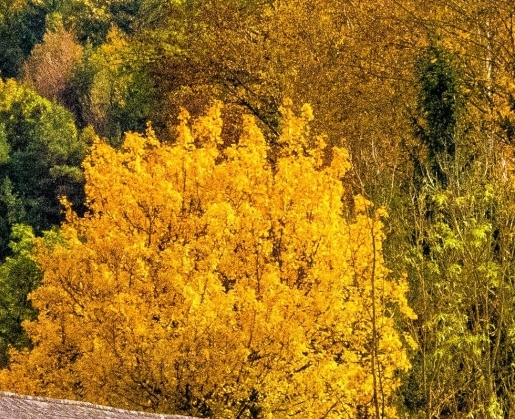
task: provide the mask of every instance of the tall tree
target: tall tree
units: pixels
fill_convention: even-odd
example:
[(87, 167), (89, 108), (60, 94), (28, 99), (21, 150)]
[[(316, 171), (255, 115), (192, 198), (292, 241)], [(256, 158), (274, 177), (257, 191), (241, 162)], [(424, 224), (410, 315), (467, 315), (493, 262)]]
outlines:
[(132, 33), (132, 25), (134, 20), (138, 13), (142, 0), (112, 0), (108, 1), (96, 0), (85, 1), (75, 0), (60, 0), (54, 5), (53, 10), (61, 15), (66, 29), (74, 34), (77, 40), (84, 46), (90, 44), (97, 47), (106, 42), (108, 33), (112, 26), (115, 26), (126, 34)]
[[(445, 189), (448, 183), (449, 172), (455, 160), (456, 150), (456, 143), (459, 129), (458, 122), (462, 98), (458, 88), (458, 79), (456, 67), (452, 61), (452, 56), (443, 48), (436, 46), (430, 46), (420, 56), (416, 67), (419, 90), (418, 107), (418, 117), (414, 122), (415, 134), (426, 148), (429, 172), (424, 173), (428, 180), (441, 186)], [(415, 166), (421, 168), (422, 164), (415, 155)]]
[(324, 138), (311, 135), (307, 124), (313, 113), (307, 104), (296, 117), (288, 106), (283, 108), (278, 149), (272, 152), (253, 118), (246, 117), (239, 143), (223, 148), (221, 111), (218, 105), (192, 124), (183, 110), (175, 145), (160, 143), (150, 128), (145, 135), (128, 134), (120, 151), (98, 140), (85, 164), (90, 213), (82, 219), (68, 209), (68, 219), (61, 229), (65, 242), (49, 245), (40, 241), (36, 258), (44, 272), (43, 285), (31, 295), (39, 314), (37, 321), (25, 325), (36, 347), (31, 351), (13, 352), (11, 366), (0, 373), (2, 389), (95, 401), (130, 408), (222, 418), (249, 418), (305, 416), (339, 418), (343, 416), (384, 418), (397, 416), (390, 397), (399, 384), (398, 373), (410, 367), (404, 350), (405, 340), (395, 329), (394, 316), (414, 317), (405, 300), (406, 281), (390, 277), (382, 256), (382, 209), (373, 210), (364, 197), (355, 196), (354, 212), (342, 205), (342, 176), (350, 168), (346, 150), (333, 147), (330, 163), (325, 156)]
[(35, 46), (30, 56), (23, 65), (23, 83), (45, 98), (56, 102), (70, 111), (76, 116), (77, 125), (85, 125), (81, 118), (81, 112), (77, 89), (72, 83), (77, 72), (82, 57), (83, 49), (75, 42), (72, 34), (64, 29), (60, 22), (56, 22), (51, 29), (46, 32), (42, 43)]
[(80, 164), (86, 152), (86, 146), (77, 131), (71, 114), (61, 107), (50, 102), (12, 80), (0, 83), (0, 146), (3, 150), (0, 165), (0, 221), (2, 233), (0, 240), (0, 257), (4, 258), (8, 251), (8, 244), (11, 228), (14, 224), (23, 223), (32, 226), (38, 234), (63, 220), (57, 195), (68, 195), (80, 212), (84, 201), (83, 180)]
[(18, 1), (2, 0), (0, 3), (0, 75), (4, 78), (10, 78), (18, 76), (24, 61), (30, 54), (34, 45), (41, 41), (45, 32), (45, 27), (47, 10), (43, 5), (38, 2), (32, 1)]

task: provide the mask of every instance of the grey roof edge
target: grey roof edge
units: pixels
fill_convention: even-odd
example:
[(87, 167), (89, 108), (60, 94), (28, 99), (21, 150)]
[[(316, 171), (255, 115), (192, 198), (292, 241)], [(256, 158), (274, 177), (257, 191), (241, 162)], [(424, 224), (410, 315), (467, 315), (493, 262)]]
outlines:
[(137, 417), (139, 416), (143, 418), (154, 419), (200, 419), (196, 417), (177, 415), (172, 415), (128, 410), (86, 402), (64, 399), (58, 399), (46, 397), (25, 395), (4, 391), (0, 391), (0, 398), (7, 398), (30, 401), (35, 401), (57, 405), (77, 406), (102, 411), (119, 413), (124, 414), (128, 414), (132, 417)]

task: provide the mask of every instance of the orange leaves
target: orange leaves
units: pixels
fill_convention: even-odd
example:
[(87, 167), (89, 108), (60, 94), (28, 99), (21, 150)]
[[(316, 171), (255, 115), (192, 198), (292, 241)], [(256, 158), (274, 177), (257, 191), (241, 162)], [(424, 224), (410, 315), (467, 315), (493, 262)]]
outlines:
[[(54, 396), (81, 397), (118, 406), (223, 418), (263, 416), (278, 418), (296, 416), (337, 418), (372, 408), (372, 355), (383, 377), (382, 397), (386, 403), (398, 383), (395, 372), (409, 366), (387, 307), (399, 305), (402, 312), (410, 314), (404, 297), (405, 283), (390, 279), (381, 255), (381, 222), (366, 213), (371, 204), (357, 197), (355, 222), (343, 218), (341, 177), (349, 166), (345, 150), (333, 150), (334, 162), (324, 166), (320, 160), (326, 144), (319, 138), (312, 139), (307, 125), (313, 114), (307, 105), (299, 117), (285, 107), (281, 142), (285, 146), (273, 156), (253, 118), (246, 117), (240, 142), (223, 149), (221, 112), (218, 103), (207, 115), (191, 124), (183, 111), (177, 144), (160, 144), (150, 128), (145, 136), (129, 133), (122, 148), (117, 151), (98, 141), (84, 164), (91, 213), (85, 218), (70, 217), (63, 227), (67, 241), (63, 245), (42, 246), (38, 256), (45, 273), (43, 286), (33, 294), (34, 303), (42, 310), (38, 321), (27, 326), (37, 345), (30, 354), (15, 354), (11, 373), (2, 373), (1, 386), (47, 394), (50, 387)], [(372, 324), (376, 323), (379, 353), (371, 354)], [(69, 354), (56, 366), (56, 353)], [(374, 303), (371, 292), (374, 281), (378, 297)], [(61, 330), (62, 345), (55, 338), (56, 330)]]

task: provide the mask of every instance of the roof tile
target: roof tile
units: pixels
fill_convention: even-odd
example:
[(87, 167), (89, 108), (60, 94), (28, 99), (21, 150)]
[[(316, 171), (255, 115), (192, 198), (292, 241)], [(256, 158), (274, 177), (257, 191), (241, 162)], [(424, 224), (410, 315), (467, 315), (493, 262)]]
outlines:
[(149, 413), (125, 410), (82, 402), (21, 395), (7, 392), (0, 392), (0, 419), (106, 419), (197, 419), (192, 417), (175, 415), (153, 414)]

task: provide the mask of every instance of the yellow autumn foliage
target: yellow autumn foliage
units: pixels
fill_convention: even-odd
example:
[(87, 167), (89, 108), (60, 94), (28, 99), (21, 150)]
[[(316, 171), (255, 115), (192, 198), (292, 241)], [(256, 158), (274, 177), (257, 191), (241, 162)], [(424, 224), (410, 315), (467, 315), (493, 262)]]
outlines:
[(30, 296), (40, 312), (37, 320), (24, 325), (35, 345), (32, 351), (12, 352), (10, 369), (0, 372), (1, 389), (57, 397), (79, 399), (133, 409), (219, 418), (350, 418), (367, 416), (396, 417), (390, 398), (399, 384), (398, 373), (409, 368), (403, 337), (395, 329), (394, 316), (414, 317), (405, 300), (406, 282), (390, 277), (382, 256), (382, 210), (373, 211), (371, 203), (358, 196), (352, 218), (344, 218), (342, 176), (350, 166), (344, 149), (324, 150), (324, 138), (312, 138), (307, 127), (313, 111), (306, 105), (297, 117), (288, 105), (283, 109), (282, 134), (272, 152), (253, 118), (246, 118), (239, 143), (224, 148), (219, 103), (194, 123), (183, 110), (176, 144), (159, 143), (150, 127), (145, 135), (130, 133), (119, 151), (98, 140), (84, 164), (90, 214), (80, 219), (69, 208), (60, 243), (39, 241), (37, 259), (45, 274), (42, 286)]

